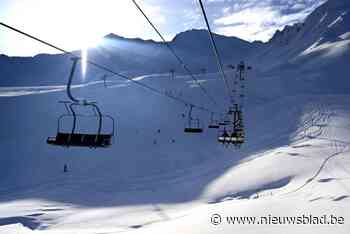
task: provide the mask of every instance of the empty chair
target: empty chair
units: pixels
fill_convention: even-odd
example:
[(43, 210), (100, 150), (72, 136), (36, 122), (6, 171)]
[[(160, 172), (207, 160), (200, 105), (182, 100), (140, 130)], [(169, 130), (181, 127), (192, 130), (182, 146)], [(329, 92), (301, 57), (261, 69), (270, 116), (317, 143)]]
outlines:
[(192, 117), (189, 121), (188, 125), (189, 126), (185, 127), (184, 132), (187, 133), (201, 133), (203, 132), (203, 128), (201, 128), (199, 119), (192, 119)]
[(211, 129), (219, 129), (220, 128), (219, 124), (215, 124), (211, 123), (213, 124), (209, 124), (208, 128)]
[(186, 133), (202, 133), (203, 131), (203, 129), (199, 128), (185, 128), (184, 131)]
[[(78, 104), (70, 103), (69, 108), (71, 111), (71, 113), (63, 115), (58, 119), (58, 124), (56, 137), (49, 137), (46, 142), (51, 145), (66, 147), (78, 147), (101, 148), (105, 148), (111, 146), (113, 142), (114, 132), (114, 120), (112, 117), (103, 115), (92, 116), (82, 115), (77, 115), (74, 110), (73, 106)], [(78, 126), (82, 119), (87, 120), (89, 125), (94, 126), (96, 125), (96, 129), (95, 132), (91, 132), (77, 130)], [(109, 131), (110, 132), (106, 132), (106, 128), (105, 123), (107, 119), (111, 123)], [(63, 125), (71, 125), (72, 127), (68, 131), (63, 129)], [(95, 104), (91, 104), (94, 108), (98, 108)], [(90, 106), (90, 104), (85, 104), (85, 106)], [(65, 102), (65, 106), (69, 103)], [(100, 113), (98, 109), (97, 113)]]
[(187, 125), (184, 130), (185, 133), (201, 133), (203, 132), (203, 128), (201, 126), (200, 120), (197, 118), (194, 119), (192, 116), (192, 111), (193, 107), (191, 104), (188, 116), (188, 121)]
[(208, 126), (209, 129), (219, 129), (220, 127), (220, 126), (217, 120), (214, 119), (214, 113), (211, 113), (211, 117), (210, 122)]
[[(56, 137), (51, 137), (47, 138), (47, 144), (66, 147), (74, 146), (79, 147), (102, 148), (112, 145), (112, 141), (114, 136), (114, 120), (111, 116), (103, 115), (100, 110), (96, 103), (78, 99), (73, 96), (71, 92), (71, 87), (72, 81), (77, 63), (81, 59), (76, 57), (72, 58), (73, 63), (69, 77), (66, 91), (68, 98), (72, 101), (67, 101), (61, 102), (64, 104), (68, 114), (62, 115), (59, 117)], [(97, 129), (89, 132), (78, 130), (77, 129), (82, 118), (87, 118), (93, 121), (87, 126), (89, 127), (93, 122), (97, 123)], [(94, 115), (80, 115), (76, 113), (75, 107), (85, 108), (89, 108), (93, 110)], [(68, 123), (71, 123), (71, 129), (65, 131), (62, 129), (63, 121), (68, 118), (69, 119)], [(103, 127), (104, 123), (108, 118), (112, 124), (108, 132), (103, 132), (105, 131)]]
[[(46, 142), (51, 145), (67, 147), (73, 146), (80, 147), (100, 148), (104, 148), (112, 145), (114, 134), (114, 121), (111, 117), (107, 116), (101, 116), (101, 120), (108, 118), (112, 121), (112, 126), (110, 132), (102, 132), (99, 126), (95, 133), (87, 133), (75, 132), (75, 127), (73, 127), (73, 131), (69, 132), (65, 132), (61, 129), (63, 118), (62, 117), (66, 117), (73, 122), (77, 122), (78, 116), (63, 115), (59, 120), (58, 121), (58, 131), (55, 137), (49, 137)], [(96, 118), (84, 116), (83, 117), (87, 118), (91, 118), (95, 120)], [(102, 120), (101, 123), (102, 125)]]

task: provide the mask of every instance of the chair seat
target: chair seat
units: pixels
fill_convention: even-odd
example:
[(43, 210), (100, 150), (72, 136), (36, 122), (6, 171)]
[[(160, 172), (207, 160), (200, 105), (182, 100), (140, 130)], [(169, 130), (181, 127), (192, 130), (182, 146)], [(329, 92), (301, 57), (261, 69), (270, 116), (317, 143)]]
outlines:
[(232, 134), (231, 136), (226, 133), (227, 134), (224, 134), (218, 137), (218, 141), (219, 143), (228, 144), (235, 144), (235, 145), (239, 144), (243, 144), (244, 142), (244, 137), (242, 136), (240, 136), (236, 134)]
[(202, 133), (203, 131), (203, 129), (199, 128), (185, 128), (184, 132), (189, 133)]
[(213, 129), (218, 129), (221, 127), (218, 125), (209, 125), (208, 128)]
[(101, 135), (93, 134), (82, 134), (76, 133), (72, 134), (68, 133), (57, 133), (56, 137), (50, 137), (47, 139), (47, 143), (52, 145), (63, 146), (91, 147), (94, 148), (107, 147), (111, 145), (112, 141), (112, 135), (108, 134), (99, 134)]

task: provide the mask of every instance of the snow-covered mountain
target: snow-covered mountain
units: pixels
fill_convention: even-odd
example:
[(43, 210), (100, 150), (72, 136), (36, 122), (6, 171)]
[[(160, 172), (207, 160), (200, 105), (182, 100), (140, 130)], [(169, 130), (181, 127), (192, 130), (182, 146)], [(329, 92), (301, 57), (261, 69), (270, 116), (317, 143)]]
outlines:
[[(350, 139), (350, 99), (348, 75), (350, 25), (348, 16), (349, 6), (348, 1), (332, 0), (321, 6), (302, 23), (287, 27), (275, 35), (268, 44), (250, 43), (237, 39), (217, 35), (220, 50), (225, 58), (225, 63), (235, 63), (245, 59), (254, 69), (247, 78), (246, 104), (244, 112), (247, 142), (240, 150), (222, 147), (217, 142), (218, 133), (205, 128), (202, 135), (185, 135), (183, 129), (188, 120), (182, 116), (188, 112), (188, 107), (150, 92), (125, 80), (108, 80), (106, 89), (99, 79), (104, 73), (89, 66), (87, 79), (82, 81), (79, 69), (76, 78), (82, 84), (73, 88), (74, 95), (96, 101), (103, 112), (116, 118), (116, 137), (112, 148), (100, 150), (76, 148), (57, 148), (46, 144), (46, 137), (56, 135), (58, 117), (67, 111), (58, 101), (67, 99), (64, 86), (70, 67), (69, 57), (62, 55), (40, 55), (30, 58), (0, 57), (1, 74), (0, 105), (2, 112), (0, 121), (0, 233), (49, 234), (59, 233), (74, 234), (121, 233), (240, 233), (244, 234), (267, 233), (274, 234), (287, 233), (349, 234), (350, 213), (349, 151)], [(162, 43), (124, 38), (110, 34), (100, 48), (89, 50), (90, 58), (131, 76), (143, 83), (201, 105), (221, 111), (225, 99), (222, 81), (218, 77), (205, 30), (194, 30), (178, 34), (171, 43), (192, 70), (199, 72), (202, 67), (208, 68), (208, 74), (199, 76), (201, 83), (220, 104), (214, 106), (188, 76), (181, 74), (170, 80), (168, 70), (178, 65)], [(345, 224), (329, 225), (293, 225), (225, 224), (227, 216), (246, 217), (298, 217), (303, 215), (321, 216), (332, 215), (345, 220)], [(193, 115), (200, 119), (204, 127), (208, 124), (210, 113), (195, 109)], [(80, 130), (94, 130), (96, 123), (94, 119), (77, 124)], [(222, 222), (219, 226), (211, 223), (213, 214), (222, 215)], [(63, 173), (63, 164), (68, 164), (68, 173)], [(111, 125), (107, 123), (103, 130), (111, 129)], [(228, 78), (234, 76), (227, 71)]]
[[(104, 39), (97, 48), (91, 48), (88, 52), (90, 60), (107, 65), (112, 69), (132, 75), (136, 75), (162, 73), (168, 73), (172, 68), (179, 74), (185, 73), (182, 67), (164, 44), (160, 42), (156, 42), (149, 40), (123, 38), (117, 35), (109, 34)], [(0, 71), (1, 80), (0, 85), (25, 85), (62, 84), (65, 80), (63, 73), (69, 62), (68, 56), (60, 55), (38, 55), (32, 58), (28, 58), (8, 57), (3, 54), (0, 58), (0, 65), (7, 69)], [(208, 32), (204, 30), (191, 30), (178, 34), (170, 43), (170, 44), (187, 65), (193, 73), (201, 73), (201, 69), (205, 68), (209, 72), (216, 71), (216, 66), (208, 38)], [(231, 64), (243, 58), (248, 58), (255, 45), (237, 38), (217, 35), (215, 37), (218, 41), (218, 48), (222, 55), (225, 62)], [(86, 76), (96, 79), (96, 73), (92, 72)], [(48, 72), (54, 71), (54, 75), (47, 79)], [(16, 69), (23, 64), (25, 64), (24, 69)], [(77, 56), (82, 52), (76, 51)], [(98, 77), (102, 77), (100, 73)], [(28, 67), (33, 70), (25, 68)]]
[[(281, 31), (277, 31), (271, 40), (266, 43), (250, 43), (237, 38), (218, 35), (215, 36), (218, 42), (219, 50), (225, 64), (231, 64), (243, 59), (252, 63), (260, 72), (271, 72), (282, 69), (292, 72), (296, 70), (306, 72), (321, 68), (327, 72), (336, 72), (346, 66), (349, 55), (349, 37), (350, 9), (349, 2), (342, 0), (332, 0), (324, 4), (317, 9), (303, 22), (286, 27)], [(125, 38), (109, 33), (98, 47), (89, 49), (89, 59), (105, 64), (114, 69), (132, 75), (166, 73), (173, 69), (180, 74), (185, 74), (178, 62), (163, 43), (159, 42)], [(58, 84), (65, 82), (64, 73), (69, 61), (67, 56), (61, 55), (38, 55), (32, 58), (19, 58), (2, 55), (0, 59), (1, 66), (5, 68), (0, 71), (1, 85)], [(194, 73), (200, 73), (202, 68), (206, 68), (210, 72), (217, 70), (206, 30), (190, 30), (176, 35), (170, 44)], [(88, 75), (88, 80), (95, 79), (97, 74), (93, 72)], [(46, 78), (50, 72), (55, 74), (50, 74), (50, 79)], [(331, 57), (324, 60), (323, 57)], [(76, 55), (81, 53), (77, 50)], [(21, 65), (21, 69), (16, 68)]]
[[(312, 14), (307, 17), (305, 21), (291, 26), (287, 26), (281, 31), (277, 31), (271, 40), (260, 48), (261, 51), (256, 53), (256, 57), (254, 61), (262, 62), (261, 66), (261, 70), (282, 69), (294, 70), (297, 67), (299, 71), (305, 71), (319, 69), (328, 70), (331, 66), (333, 71), (338, 71), (347, 65), (350, 54), (350, 37), (349, 33), (350, 17), (350, 2), (342, 0), (333, 0), (327, 2), (315, 10)], [(330, 59), (323, 59), (326, 57)]]

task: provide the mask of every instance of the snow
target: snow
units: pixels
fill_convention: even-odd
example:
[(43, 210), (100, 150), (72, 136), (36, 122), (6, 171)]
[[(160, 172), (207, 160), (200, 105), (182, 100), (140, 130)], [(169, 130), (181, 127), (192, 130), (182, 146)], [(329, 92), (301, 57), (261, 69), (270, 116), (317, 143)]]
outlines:
[(341, 39), (346, 40), (350, 39), (350, 32), (349, 32), (342, 34), (340, 37)]
[(330, 28), (334, 26), (334, 25), (343, 21), (342, 15), (341, 17), (340, 15), (337, 19), (330, 24), (329, 23), (328, 28)]
[[(286, 228), (282, 226), (232, 225), (227, 224), (217, 227), (210, 224), (210, 217), (215, 213), (234, 216), (265, 216), (270, 214), (276, 216), (291, 216), (305, 214), (322, 215), (328, 213), (344, 217), (346, 221), (350, 217), (346, 211), (349, 207), (347, 169), (350, 163), (347, 159), (349, 136), (349, 96), (336, 95), (324, 96), (324, 95), (287, 97), (261, 106), (253, 106), (248, 109), (249, 146), (239, 151), (221, 149), (226, 156), (212, 157), (216, 153), (208, 153), (211, 157), (195, 166), (194, 162), (187, 162), (188, 165), (153, 174), (145, 163), (142, 177), (137, 176), (133, 178), (130, 169), (119, 172), (121, 168), (115, 163), (109, 168), (104, 160), (109, 164), (113, 161), (121, 162), (123, 167), (129, 167), (121, 152), (132, 157), (128, 150), (115, 149), (119, 153), (111, 159), (107, 156), (108, 152), (96, 152), (99, 156), (86, 155), (83, 159), (77, 155), (70, 155), (71, 172), (66, 175), (59, 173), (43, 173), (46, 169), (39, 166), (41, 173), (37, 175), (29, 168), (29, 172), (41, 184), (18, 188), (3, 186), (0, 198), (0, 221), (10, 219), (23, 224), (28, 233), (116, 233), (124, 231), (139, 233), (185, 232), (198, 233), (230, 233), (240, 230), (246, 233), (254, 233), (257, 228), (278, 233)], [(348, 233), (349, 225), (319, 227), (290, 225), (285, 233), (308, 233), (317, 229), (317, 233)], [(48, 168), (57, 168), (57, 159), (51, 152), (51, 159), (40, 158)], [(80, 166), (86, 166), (91, 159), (100, 166), (86, 170), (78, 169), (74, 162), (79, 162)], [(89, 90), (115, 93), (114, 89), (104, 89), (100, 86), (88, 86)], [(261, 118), (276, 108), (280, 109), (273, 118), (265, 119)], [(177, 147), (165, 146), (181, 160)], [(193, 196), (200, 184), (205, 185), (199, 195)], [(158, 155), (157, 165), (166, 165), (160, 159), (166, 155)], [(260, 127), (255, 127), (251, 118), (259, 120)], [(211, 148), (216, 142), (211, 137), (212, 145), (205, 149), (213, 152)], [(281, 146), (266, 148), (270, 143)], [(292, 119), (298, 121), (296, 126), (291, 125)], [(66, 158), (60, 149), (59, 158)], [(30, 95), (25, 98), (34, 98), (39, 95)], [(26, 155), (36, 162), (35, 156)], [(188, 199), (182, 199), (186, 194), (190, 195)], [(142, 157), (151, 157), (145, 152)], [(298, 204), (299, 209), (294, 209), (294, 204)], [(49, 163), (53, 158), (56, 163)], [(80, 153), (74, 149), (73, 154)], [(129, 138), (124, 132), (122, 136)], [(269, 126), (279, 126), (274, 129)], [(144, 139), (136, 137), (137, 141)], [(169, 162), (175, 159), (168, 158)], [(7, 224), (4, 230), (9, 229)]]
[[(237, 46), (248, 53), (245, 47), (252, 48), (257, 52), (248, 56), (248, 63), (254, 67), (246, 82), (247, 96), (244, 115), (248, 142), (240, 149), (224, 148), (216, 142), (217, 132), (206, 129), (202, 135), (185, 135), (182, 130), (187, 121), (181, 115), (188, 112), (188, 107), (156, 95), (128, 81), (120, 79), (108, 79), (106, 88), (100, 79), (104, 74), (87, 67), (87, 82), (74, 84), (73, 95), (97, 101), (103, 113), (116, 117), (118, 135), (112, 148), (99, 150), (68, 148), (56, 148), (46, 144), (46, 137), (55, 135), (57, 117), (65, 112), (65, 107), (56, 102), (67, 99), (64, 84), (39, 83), (47, 79), (47, 75), (20, 75), (28, 78), (29, 85), (1, 85), (0, 90), (0, 105), (3, 111), (0, 123), (0, 233), (51, 234), (153, 233), (243, 233), (295, 234), (324, 233), (348, 234), (350, 229), (350, 180), (350, 147), (350, 82), (346, 73), (350, 56), (349, 49), (348, 26), (340, 22), (331, 29), (326, 28), (345, 9), (329, 9), (327, 17), (322, 20), (319, 31), (308, 32), (307, 27), (314, 27), (313, 22), (319, 22), (324, 14), (312, 15), (305, 23), (305, 28), (288, 40), (290, 44), (281, 46), (277, 40), (255, 47), (244, 42), (220, 37), (225, 47)], [(201, 105), (220, 110), (223, 106), (211, 104), (191, 78), (184, 73), (176, 74), (175, 79), (171, 79), (165, 56), (160, 52), (157, 56), (163, 61), (157, 70), (149, 66), (149, 56), (139, 56), (138, 67), (145, 73), (128, 71), (124, 63), (123, 70), (135, 80), (172, 94)], [(303, 215), (323, 216), (331, 215), (344, 218), (346, 224), (328, 225), (303, 225), (227, 224), (225, 217), (295, 217)], [(224, 100), (223, 85), (218, 73), (210, 69), (206, 75), (195, 74), (201, 84), (218, 100)], [(204, 32), (193, 30), (188, 36), (184, 32), (172, 42), (178, 49), (195, 39), (201, 40)], [(209, 62), (208, 58), (192, 56), (197, 72)], [(194, 113), (205, 125), (210, 118), (210, 114), (196, 109)], [(224, 221), (218, 225), (211, 224), (211, 217), (215, 214), (221, 215)], [(147, 54), (149, 44), (140, 41), (136, 46)], [(68, 173), (63, 173), (63, 164), (68, 164)], [(226, 54), (226, 63), (232, 63), (230, 55)], [(88, 123), (87, 129), (92, 129), (96, 123)], [(226, 76), (231, 79), (233, 74), (227, 70)], [(327, 30), (337, 30), (332, 37)], [(66, 79), (68, 68), (61, 75)], [(157, 48), (157, 44), (152, 41), (152, 48)], [(128, 44), (127, 39), (119, 43)], [(291, 34), (298, 31), (290, 29)]]
[(314, 44), (309, 48), (301, 53), (301, 56), (309, 55), (310, 54), (320, 52), (324, 52), (323, 55), (324, 57), (328, 57), (332, 56), (334, 57), (341, 56), (342, 53), (345, 53), (350, 44), (350, 39), (346, 40), (343, 40), (338, 42), (334, 42), (322, 43), (324, 44), (318, 46), (319, 42), (319, 41)]
[[(14, 97), (30, 95), (35, 94), (42, 94), (54, 92), (65, 91), (67, 86), (63, 85), (59, 85), (61, 86), (33, 86), (13, 87), (0, 87), (0, 97)], [(96, 82), (90, 82), (85, 84), (77, 85), (73, 85), (72, 88), (73, 89), (85, 87), (92, 85), (96, 85), (97, 84), (102, 83), (102, 81), (98, 81)]]
[(28, 234), (33, 233), (29, 228), (25, 228), (22, 224), (18, 223), (18, 224), (5, 225), (1, 227), (0, 232), (2, 234), (17, 234), (19, 233), (24, 234)]
[(328, 14), (327, 11), (322, 18), (321, 18), (319, 22), (322, 23), (326, 18)]

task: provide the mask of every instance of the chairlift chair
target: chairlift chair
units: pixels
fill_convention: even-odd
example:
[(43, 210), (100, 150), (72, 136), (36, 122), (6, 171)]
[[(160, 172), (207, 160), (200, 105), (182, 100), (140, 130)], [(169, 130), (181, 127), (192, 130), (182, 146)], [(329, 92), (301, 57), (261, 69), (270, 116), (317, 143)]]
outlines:
[(230, 107), (228, 113), (228, 115), (233, 115), (235, 111), (236, 110), (232, 107)]
[(226, 122), (224, 121), (220, 121), (219, 124), (219, 126), (227, 126)]
[(188, 127), (187, 126), (184, 130), (185, 133), (201, 133), (203, 132), (203, 128), (201, 127), (199, 119), (193, 119), (192, 118), (191, 123)]
[(188, 116), (188, 125), (185, 127), (184, 132), (187, 133), (201, 133), (203, 132), (203, 128), (202, 127), (199, 119), (197, 118), (193, 118), (192, 115), (192, 111), (193, 107), (191, 104)]
[(229, 108), (228, 115), (233, 116), (234, 116), (235, 113), (239, 111), (239, 105), (238, 104), (234, 104), (230, 107)]
[(243, 129), (238, 130), (237, 128), (231, 135), (230, 139), (231, 143), (232, 144), (236, 145), (240, 145), (244, 143), (245, 142), (245, 138), (244, 131)]
[(219, 143), (226, 145), (233, 145), (237, 146), (243, 144), (245, 141), (243, 128), (241, 131), (235, 130), (231, 133), (225, 129), (223, 131), (219, 131), (218, 140)]
[(210, 129), (219, 129), (220, 128), (219, 124), (214, 123), (210, 123), (208, 127)]
[[(69, 77), (67, 88), (67, 95), (71, 101), (67, 101), (63, 102), (67, 110), (68, 114), (62, 115), (58, 118), (57, 133), (55, 137), (49, 137), (46, 142), (51, 145), (67, 147), (74, 146), (79, 147), (100, 148), (104, 148), (108, 147), (112, 145), (115, 132), (115, 126), (114, 119), (110, 116), (106, 115), (102, 115), (100, 110), (96, 103), (77, 99), (72, 95), (71, 91), (71, 87), (72, 81), (77, 63), (80, 58), (73, 58), (73, 63)], [(98, 126), (96, 132), (90, 133), (84, 133), (77, 130), (77, 126), (79, 121), (81, 121), (81, 118), (97, 118)], [(88, 107), (92, 108), (95, 114), (94, 116), (86, 116), (77, 114), (75, 107), (79, 106), (84, 108)], [(67, 118), (71, 119), (72, 123), (72, 127), (71, 131), (66, 131), (62, 130), (63, 121)], [(103, 132), (103, 124), (108, 118), (112, 123), (112, 129), (108, 132)]]
[(231, 144), (231, 138), (229, 132), (225, 129), (221, 131), (219, 131), (218, 140), (218, 142), (225, 145), (226, 144)]
[(227, 115), (223, 115), (223, 116), (220, 122), (219, 121), (219, 126), (226, 127), (224, 126), (228, 126), (232, 124), (232, 121), (230, 120), (230, 116), (228, 113)]
[[(96, 111), (97, 115), (93, 116), (89, 115), (80, 115), (75, 113), (77, 112), (73, 109), (75, 105), (76, 106), (80, 105), (80, 104), (64, 102), (64, 104), (69, 106), (69, 110), (68, 114), (61, 115), (58, 120), (57, 127), (57, 132), (56, 137), (49, 137), (47, 140), (47, 144), (65, 147), (71, 147), (69, 146), (78, 147), (101, 148), (106, 148), (112, 145), (114, 139), (115, 131), (115, 124), (114, 119), (110, 116), (106, 115), (102, 115), (97, 105), (90, 103), (84, 104), (84, 108), (85, 107), (91, 106), (95, 112)], [(78, 122), (82, 120), (83, 118), (95, 121), (95, 119), (98, 123), (96, 132), (87, 133), (79, 131), (77, 129)], [(112, 129), (108, 132), (103, 132), (103, 124), (108, 118), (112, 124)], [(63, 125), (66, 120), (72, 123), (72, 129), (68, 131), (63, 130)]]
[(214, 113), (211, 113), (211, 117), (210, 122), (208, 128), (211, 129), (219, 129), (220, 127), (220, 126), (217, 120), (214, 119)]
[(238, 64), (237, 68), (238, 66), (238, 70), (244, 71), (246, 67), (244, 61), (242, 61)]

